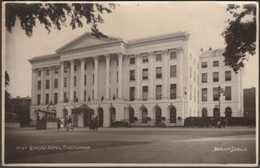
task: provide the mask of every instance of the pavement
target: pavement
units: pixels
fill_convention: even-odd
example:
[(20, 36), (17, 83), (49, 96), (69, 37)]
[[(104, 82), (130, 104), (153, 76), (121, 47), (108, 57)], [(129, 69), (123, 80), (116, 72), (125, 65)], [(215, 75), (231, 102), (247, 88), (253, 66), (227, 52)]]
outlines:
[(86, 128), (76, 128), (72, 131), (59, 130), (55, 129), (49, 130), (36, 130), (32, 128), (6, 129), (5, 149), (5, 162), (9, 163), (98, 163), (102, 164), (109, 163), (133, 163), (142, 164), (149, 163), (189, 164), (193, 163), (204, 164), (252, 164), (256, 162), (256, 133), (255, 128), (239, 127), (229, 127), (224, 129), (214, 128), (101, 128), (97, 131), (90, 131)]

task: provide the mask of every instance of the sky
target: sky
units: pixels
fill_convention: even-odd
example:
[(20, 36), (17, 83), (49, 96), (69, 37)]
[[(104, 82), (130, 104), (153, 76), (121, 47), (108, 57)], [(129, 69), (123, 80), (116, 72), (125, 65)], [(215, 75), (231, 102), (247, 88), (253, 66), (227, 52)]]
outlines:
[[(128, 40), (156, 35), (171, 33), (178, 31), (185, 31), (189, 32), (194, 43), (200, 48), (207, 50), (210, 46), (212, 49), (225, 48), (224, 40), (221, 34), (227, 25), (226, 20), (231, 16), (226, 10), (227, 4), (224, 2), (145, 2), (141, 3), (133, 2), (120, 2), (120, 6), (118, 6), (109, 14), (103, 13), (104, 24), (99, 24), (100, 31), (106, 35), (118, 37)], [(10, 78), (10, 86), (7, 88), (12, 97), (21, 96), (19, 97), (31, 96), (31, 74), (32, 66), (27, 60), (37, 56), (55, 53), (56, 50), (68, 42), (86, 32), (90, 32), (90, 25), (72, 30), (71, 27), (63, 27), (60, 31), (52, 29), (49, 35), (47, 31), (41, 24), (37, 23), (36, 28), (33, 29), (33, 34), (31, 38), (27, 37), (21, 28), (19, 22), (17, 22), (11, 33), (4, 31), (6, 43), (4, 57), (5, 63), (3, 66), (9, 74)], [(249, 59), (244, 68), (245, 74), (243, 80), (244, 88), (249, 88), (258, 86), (258, 56), (254, 56)]]

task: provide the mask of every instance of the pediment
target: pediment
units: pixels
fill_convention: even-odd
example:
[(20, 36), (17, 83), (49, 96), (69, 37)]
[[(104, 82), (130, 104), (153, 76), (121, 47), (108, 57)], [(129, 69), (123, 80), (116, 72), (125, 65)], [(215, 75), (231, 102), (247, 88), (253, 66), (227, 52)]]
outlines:
[(86, 33), (66, 44), (57, 50), (57, 52), (73, 50), (78, 49), (94, 46), (96, 46), (100, 45), (107, 44), (119, 41), (123, 40), (122, 39), (114, 37), (98, 38), (94, 36), (90, 33)]

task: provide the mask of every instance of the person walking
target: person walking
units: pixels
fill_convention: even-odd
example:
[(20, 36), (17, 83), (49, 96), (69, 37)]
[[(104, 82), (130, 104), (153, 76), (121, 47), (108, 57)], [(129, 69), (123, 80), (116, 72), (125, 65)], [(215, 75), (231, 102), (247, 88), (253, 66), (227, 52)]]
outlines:
[(61, 121), (59, 117), (57, 119), (57, 128), (60, 129), (61, 123)]
[(67, 131), (71, 130), (69, 129), (73, 130), (72, 125), (72, 120), (70, 116), (69, 116), (68, 120), (68, 124)]

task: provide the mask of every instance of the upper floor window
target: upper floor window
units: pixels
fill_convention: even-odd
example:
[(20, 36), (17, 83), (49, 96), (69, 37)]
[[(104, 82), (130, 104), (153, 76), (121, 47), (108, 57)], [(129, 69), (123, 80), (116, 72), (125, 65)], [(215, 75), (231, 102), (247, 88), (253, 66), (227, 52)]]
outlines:
[(148, 55), (144, 55), (143, 57), (142, 55), (143, 63), (149, 62), (148, 61)]
[(49, 89), (49, 80), (46, 80), (46, 89)]
[(190, 78), (192, 78), (192, 67), (190, 67)]
[(68, 87), (67, 86), (67, 78), (65, 76), (64, 81), (64, 88)]
[(54, 93), (54, 105), (58, 103), (58, 93)]
[(219, 80), (219, 72), (213, 72), (213, 82), (218, 82)]
[(142, 100), (146, 101), (148, 98), (148, 86), (143, 86), (142, 99)]
[(176, 99), (177, 95), (176, 86), (176, 84), (171, 84), (170, 87), (170, 99)]
[(64, 73), (67, 73), (67, 69), (69, 68), (65, 67), (64, 68)]
[(177, 73), (177, 66), (175, 65), (171, 65), (170, 68), (170, 77), (176, 77)]
[(54, 88), (58, 88), (58, 79), (54, 79)]
[(46, 70), (46, 75), (49, 75), (50, 73), (49, 69)]
[(177, 57), (177, 52), (176, 51), (172, 51), (171, 53), (170, 51), (170, 59), (176, 59)]
[(161, 100), (162, 98), (162, 85), (156, 85), (156, 100)]
[(143, 69), (143, 79), (148, 79), (148, 69)]
[(207, 68), (207, 62), (202, 62), (201, 65), (202, 68)]
[(231, 71), (225, 71), (225, 81), (231, 81)]
[(74, 77), (74, 87), (76, 87), (77, 81), (77, 77), (75, 75)]
[(219, 65), (219, 61), (213, 61), (213, 67), (218, 67)]
[(87, 70), (87, 63), (85, 61), (84, 65), (84, 69)]
[(130, 58), (129, 61), (130, 59), (130, 64), (135, 64), (135, 57), (130, 57)]
[(231, 87), (225, 87), (225, 100), (231, 100), (232, 99), (231, 96)]
[(156, 78), (162, 78), (162, 67), (157, 67), (156, 70)]
[(207, 83), (207, 73), (202, 73), (202, 83)]
[(207, 88), (203, 88), (202, 91), (202, 101), (207, 101)]
[(130, 70), (130, 81), (134, 81), (135, 79), (135, 70)]
[(129, 92), (129, 100), (132, 101), (135, 99), (135, 87), (130, 87), (129, 90), (130, 94)]
[(218, 87), (214, 87), (213, 90), (213, 101), (219, 101), (219, 88)]
[(162, 54), (156, 54), (156, 61), (162, 61)]
[(38, 74), (38, 76), (41, 76), (41, 71), (39, 69)]
[(41, 88), (41, 81), (38, 81), (38, 86), (37, 87), (39, 91)]
[(58, 74), (58, 68), (55, 68), (54, 73), (57, 74)]
[(88, 76), (84, 75), (84, 85), (86, 85), (87, 81), (87, 77)]
[(74, 71), (77, 71), (77, 67), (78, 66), (74, 65)]

